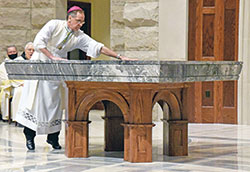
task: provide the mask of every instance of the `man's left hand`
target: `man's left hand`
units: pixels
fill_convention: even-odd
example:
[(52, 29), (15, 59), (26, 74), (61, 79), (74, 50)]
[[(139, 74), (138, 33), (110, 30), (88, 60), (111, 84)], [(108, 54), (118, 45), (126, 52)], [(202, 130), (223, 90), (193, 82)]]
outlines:
[(135, 61), (139, 59), (134, 59), (123, 56), (120, 56), (120, 60), (126, 60)]

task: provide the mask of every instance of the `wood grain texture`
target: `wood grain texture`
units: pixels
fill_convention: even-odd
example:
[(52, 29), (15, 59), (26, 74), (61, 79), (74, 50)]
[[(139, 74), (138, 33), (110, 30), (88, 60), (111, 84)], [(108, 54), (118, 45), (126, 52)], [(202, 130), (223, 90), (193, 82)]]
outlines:
[[(189, 3), (189, 14), (189, 51), (188, 58), (189, 60), (204, 61), (238, 61), (238, 43), (239, 11), (239, 0), (190, 0)], [(189, 122), (206, 123), (224, 123), (237, 124), (237, 81), (227, 82), (216, 81), (216, 82), (198, 82), (194, 83), (188, 92), (190, 102), (189, 100), (188, 105), (194, 104), (194, 108), (188, 108)]]
[(155, 103), (168, 105), (170, 110), (169, 113), (165, 112), (163, 105), (164, 119), (168, 119), (170, 122), (166, 124), (170, 132), (164, 130), (164, 135), (167, 135), (168, 140), (164, 146), (170, 154), (169, 155), (175, 156), (188, 155), (187, 138), (187, 90), (190, 84), (182, 83), (168, 83), (158, 84), (136, 83), (116, 83), (73, 81), (67, 81), (67, 85), (69, 89), (68, 112), (68, 116), (65, 129), (66, 134), (65, 145), (65, 154), (69, 157), (88, 157), (88, 132), (89, 118), (88, 116), (92, 106), (97, 102), (103, 102), (105, 109), (105, 115), (103, 118), (105, 121), (105, 151), (120, 151), (124, 150), (124, 160), (131, 162), (152, 162), (152, 128), (154, 125), (152, 122), (152, 109)]

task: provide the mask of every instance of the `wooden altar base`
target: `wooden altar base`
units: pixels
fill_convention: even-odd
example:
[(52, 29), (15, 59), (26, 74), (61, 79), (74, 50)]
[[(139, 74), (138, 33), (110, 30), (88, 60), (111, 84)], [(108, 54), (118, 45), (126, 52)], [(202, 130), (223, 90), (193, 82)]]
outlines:
[[(155, 103), (159, 103), (163, 110), (164, 136), (164, 154), (171, 156), (184, 156), (188, 155), (188, 137), (187, 128), (188, 126), (186, 110), (187, 106), (187, 94), (188, 84), (184, 83), (134, 83), (112, 82), (95, 82), (73, 81), (66, 81), (69, 90), (68, 101), (68, 113), (65, 130), (65, 153), (67, 157), (88, 157), (88, 127), (90, 122), (88, 116), (91, 107), (97, 102), (102, 101), (105, 108), (105, 115), (103, 118), (105, 122), (105, 151), (124, 151), (124, 160), (131, 162), (152, 162), (152, 128), (154, 125), (152, 122), (152, 109)], [(169, 109), (167, 113), (166, 109), (166, 104)]]

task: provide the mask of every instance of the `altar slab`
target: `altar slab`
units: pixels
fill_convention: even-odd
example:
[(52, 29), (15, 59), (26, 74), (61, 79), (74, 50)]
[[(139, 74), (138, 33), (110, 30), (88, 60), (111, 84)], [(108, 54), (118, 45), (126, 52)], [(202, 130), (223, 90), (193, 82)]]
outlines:
[(36, 80), (53, 80), (76, 81), (86, 81), (109, 82), (140, 82), (145, 83), (184, 82), (205, 81), (228, 80), (238, 80), (242, 67), (242, 62), (228, 61), (217, 61), (213, 62), (203, 61), (116, 61), (96, 61), (86, 60), (80, 61), (76, 60), (64, 61), (55, 61), (51, 60), (45, 61), (17, 61), (7, 60), (5, 64), (9, 79)]

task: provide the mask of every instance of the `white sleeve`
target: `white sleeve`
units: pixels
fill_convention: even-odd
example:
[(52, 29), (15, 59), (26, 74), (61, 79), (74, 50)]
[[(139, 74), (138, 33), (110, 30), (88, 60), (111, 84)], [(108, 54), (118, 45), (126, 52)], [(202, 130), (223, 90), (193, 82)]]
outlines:
[(0, 66), (0, 81), (8, 80), (8, 76), (5, 68), (5, 62), (2, 62)]
[(57, 24), (56, 21), (57, 20), (52, 20), (50, 21), (43, 26), (43, 27), (38, 33), (35, 38), (34, 43), (34, 49), (39, 52), (41, 51), (38, 49), (45, 48), (47, 47), (47, 42), (48, 44), (49, 39), (51, 39), (52, 33), (53, 33), (55, 29)]
[(98, 42), (93, 39), (87, 35), (86, 34), (82, 34), (79, 39), (78, 45), (77, 49), (78, 48), (87, 53), (87, 56), (93, 57), (97, 57), (100, 56), (101, 48), (105, 45), (103, 44)]

